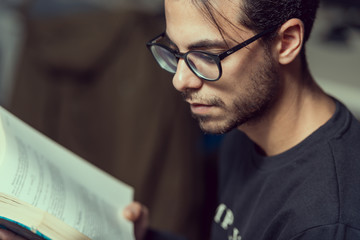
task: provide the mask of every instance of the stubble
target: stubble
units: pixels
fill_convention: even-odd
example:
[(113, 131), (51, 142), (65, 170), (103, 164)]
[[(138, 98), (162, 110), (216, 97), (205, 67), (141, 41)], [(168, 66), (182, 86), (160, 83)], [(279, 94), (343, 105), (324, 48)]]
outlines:
[[(208, 100), (202, 100), (202, 101), (221, 109), (223, 113), (219, 116), (205, 115), (200, 115), (192, 114), (194, 118), (198, 120), (200, 128), (206, 133), (217, 134), (222, 134), (230, 131), (244, 124), (252, 124), (262, 119), (266, 113), (270, 110), (275, 101), (279, 88), (279, 75), (274, 61), (268, 52), (266, 52), (264, 59), (253, 71), (250, 75), (248, 84), (244, 87), (244, 91), (238, 96), (235, 97), (230, 106), (226, 106), (220, 98), (215, 96)], [(185, 99), (196, 98), (196, 93), (186, 92), (183, 94)]]

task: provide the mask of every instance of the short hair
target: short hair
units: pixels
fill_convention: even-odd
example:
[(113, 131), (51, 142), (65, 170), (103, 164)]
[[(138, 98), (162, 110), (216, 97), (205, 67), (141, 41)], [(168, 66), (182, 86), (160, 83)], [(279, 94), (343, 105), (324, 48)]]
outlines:
[[(239, 23), (252, 30), (257, 33), (275, 26), (279, 26), (292, 18), (298, 18), (303, 22), (305, 30), (304, 35), (304, 43), (308, 40), (310, 35), (319, 5), (319, 0), (240, 0), (239, 11)], [(220, 24), (215, 21), (214, 12), (218, 12), (213, 6), (209, 0), (193, 0), (194, 4), (202, 9), (202, 10), (223, 34)], [(263, 38), (269, 40), (272, 36), (268, 36), (268, 38)]]
[[(308, 65), (305, 54), (305, 44), (309, 38), (312, 30), (320, 0), (237, 0), (241, 1), (239, 5), (239, 15), (238, 22), (256, 33), (259, 33), (273, 27), (279, 27), (284, 23), (293, 18), (298, 18), (304, 23), (304, 43), (301, 50), (300, 55), (303, 70), (305, 71), (308, 69)], [(237, 26), (224, 16), (212, 5), (211, 0), (192, 0), (195, 5), (200, 8), (205, 15), (218, 29), (224, 40), (225, 40), (224, 35), (228, 35), (218, 23), (214, 14), (217, 13), (221, 15), (219, 16), (234, 27), (238, 28)], [(274, 30), (274, 33), (265, 35), (262, 38), (265, 48), (269, 51), (271, 44), (277, 33)]]
[(279, 26), (289, 20), (293, 18), (298, 18), (303, 22), (305, 30), (304, 31), (304, 43), (309, 39), (313, 26), (316, 17), (316, 13), (319, 6), (319, 0), (241, 0), (243, 1), (240, 7), (242, 11), (242, 16), (240, 16), (240, 23), (249, 28), (257, 32), (263, 31), (273, 26)]

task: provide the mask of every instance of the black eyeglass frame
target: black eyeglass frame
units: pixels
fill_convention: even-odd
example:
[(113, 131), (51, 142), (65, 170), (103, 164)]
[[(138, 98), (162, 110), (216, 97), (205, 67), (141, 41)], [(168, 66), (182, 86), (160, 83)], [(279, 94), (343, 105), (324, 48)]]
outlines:
[[(152, 54), (157, 62), (159, 63), (157, 59), (154, 55), (151, 49), (152, 46), (158, 46), (163, 48), (167, 50), (174, 55), (178, 62), (181, 57), (185, 62), (189, 68), (195, 75), (201, 79), (208, 81), (216, 81), (220, 79), (222, 75), (222, 71), (221, 60), (227, 57), (262, 37), (276, 30), (279, 26), (274, 26), (255, 35), (249, 39), (219, 54), (213, 54), (205, 51), (195, 50), (191, 50), (185, 53), (182, 53), (173, 49), (168, 46), (155, 42), (165, 36), (165, 31), (151, 40), (146, 44), (149, 50)], [(191, 53), (195, 53), (193, 52), (204, 54), (212, 58), (215, 62), (217, 66), (219, 71), (219, 76), (215, 79), (210, 79), (200, 75), (195, 69), (191, 66), (187, 57)], [(162, 67), (164, 70), (169, 71), (167, 70)], [(175, 74), (176, 72), (170, 72)]]

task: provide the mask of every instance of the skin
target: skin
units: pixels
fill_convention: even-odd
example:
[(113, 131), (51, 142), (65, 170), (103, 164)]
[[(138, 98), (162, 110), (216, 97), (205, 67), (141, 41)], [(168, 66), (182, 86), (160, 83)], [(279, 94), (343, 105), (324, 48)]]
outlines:
[[(179, 61), (178, 68), (173, 80), (173, 84), (176, 89), (184, 94), (193, 114), (198, 118), (201, 128), (211, 133), (222, 133), (237, 128), (245, 133), (257, 144), (258, 148), (264, 155), (271, 156), (279, 154), (289, 149), (299, 143), (327, 121), (335, 111), (335, 105), (331, 98), (324, 93), (315, 82), (308, 71), (303, 72), (302, 63), (299, 56), (303, 43), (304, 28), (302, 22), (298, 19), (291, 19), (282, 25), (278, 32), (278, 36), (267, 52), (260, 40), (255, 42), (222, 61), (223, 70), (224, 74), (219, 81), (213, 82), (204, 81), (196, 77), (189, 69), (183, 60)], [(221, 41), (221, 35), (215, 26), (188, 0), (165, 0), (166, 26), (166, 33), (181, 52), (185, 52), (204, 40)], [(230, 39), (236, 39), (240, 42), (254, 35), (252, 31), (241, 26), (237, 29), (232, 28), (222, 18), (217, 19), (227, 33), (225, 37), (230, 47), (237, 44)], [(219, 11), (235, 25), (238, 15), (231, 9), (237, 9), (231, 1), (222, 1), (217, 7)], [(217, 49), (197, 48), (203, 50), (214, 51), (226, 49)]]
[[(303, 45), (304, 26), (300, 19), (290, 19), (279, 28), (277, 37), (268, 50), (258, 41), (222, 60), (223, 74), (221, 79), (215, 82), (204, 81), (198, 78), (192, 73), (183, 60), (179, 61), (178, 68), (173, 80), (174, 87), (183, 94), (185, 99), (190, 105), (192, 113), (199, 121), (200, 126), (203, 130), (214, 133), (221, 133), (236, 128), (244, 132), (258, 146), (258, 151), (267, 156), (277, 155), (293, 147), (299, 143), (330, 119), (335, 110), (335, 103), (314, 81), (309, 71), (304, 71), (299, 55)], [(165, 0), (166, 28), (166, 33), (180, 52), (185, 52), (191, 49), (196, 49), (219, 53), (254, 35), (253, 31), (237, 25), (237, 8), (235, 1), (213, 1), (219, 11), (239, 28), (232, 27), (219, 17), (218, 22), (224, 26), (226, 45), (217, 29), (193, 4), (190, 0)], [(133, 222), (135, 227), (135, 236), (137, 240), (142, 240), (148, 226), (148, 209), (135, 201), (124, 209), (124, 217)], [(20, 239), (10, 237), (6, 231), (0, 230), (0, 239)], [(210, 48), (204, 45), (204, 41), (208, 43), (218, 43)]]
[[(223, 74), (220, 80), (213, 82), (204, 81), (200, 79), (192, 73), (183, 60), (179, 61), (178, 68), (173, 80), (174, 87), (184, 95), (185, 100), (189, 103), (193, 116), (199, 120), (200, 127), (206, 132), (215, 133), (224, 133), (246, 122), (250, 119), (258, 118), (263, 110), (264, 106), (268, 105), (272, 95), (274, 95), (278, 87), (277, 74), (273, 71), (271, 56), (264, 55), (264, 48), (260, 47), (260, 42), (255, 42), (248, 47), (241, 50), (222, 61)], [(240, 42), (253, 36), (255, 34), (250, 31), (241, 29), (232, 31), (225, 44), (217, 28), (209, 23), (208, 21), (190, 1), (165, 1), (166, 24), (167, 24), (166, 32), (171, 40), (182, 53), (194, 48), (191, 46), (198, 46), (194, 49), (208, 51), (214, 53), (222, 52), (237, 44), (237, 43), (229, 39), (238, 39)], [(217, 47), (198, 44), (205, 41), (222, 43)], [(230, 7), (226, 4), (221, 4), (220, 10), (224, 11)], [(229, 32), (233, 29), (225, 28)], [(269, 81), (269, 79), (277, 79), (274, 81)], [(231, 13), (235, 17), (235, 13)]]
[(136, 240), (140, 240), (144, 239), (145, 234), (149, 224), (149, 212), (147, 208), (145, 206), (138, 202), (134, 202), (129, 205), (123, 210), (123, 216), (130, 221), (134, 222), (134, 230), (135, 238)]
[[(304, 71), (303, 64), (299, 55), (303, 45), (304, 27), (302, 21), (298, 19), (290, 19), (279, 28), (277, 37), (267, 52), (264, 47), (259, 41), (252, 43), (248, 48), (243, 49), (226, 59), (222, 63), (224, 74), (218, 82), (208, 82), (199, 79), (189, 70), (183, 60), (179, 61), (178, 68), (173, 80), (174, 87), (184, 95), (185, 99), (189, 102), (192, 113), (199, 119), (200, 126), (205, 130), (211, 132), (221, 132), (229, 130), (234, 127), (246, 133), (258, 146), (258, 151), (267, 156), (277, 155), (295, 146), (329, 120), (335, 111), (335, 103), (315, 82), (308, 70)], [(221, 40), (221, 36), (217, 30), (192, 4), (189, 0), (165, 0), (166, 25), (167, 23), (166, 33), (181, 52), (187, 52), (193, 45), (206, 40)], [(256, 104), (264, 104), (265, 108), (248, 118), (241, 117), (248, 120), (243, 122), (239, 121), (237, 126), (231, 125), (232, 119), (239, 119), (238, 113), (234, 109), (233, 102), (246, 103), (248, 97), (258, 100)], [(235, 38), (240, 42), (254, 35), (251, 31), (240, 26), (239, 29), (225, 27), (228, 31), (226, 37), (229, 45), (236, 44), (230, 40)], [(142, 207), (131, 205), (133, 216), (138, 216), (131, 219), (135, 224), (135, 231), (144, 233), (146, 226), (135, 223), (146, 221), (149, 212)], [(236, 13), (231, 9), (238, 9), (229, 1), (221, 1), (217, 9), (232, 22), (236, 23)], [(270, 97), (271, 101), (261, 101), (261, 96), (253, 91), (254, 79), (262, 87), (269, 87), (269, 89), (257, 89)], [(270, 74), (257, 74), (261, 72), (267, 72), (269, 67), (273, 68)], [(211, 51), (224, 50), (220, 47)], [(198, 48), (202, 50), (210, 50), (210, 49)]]

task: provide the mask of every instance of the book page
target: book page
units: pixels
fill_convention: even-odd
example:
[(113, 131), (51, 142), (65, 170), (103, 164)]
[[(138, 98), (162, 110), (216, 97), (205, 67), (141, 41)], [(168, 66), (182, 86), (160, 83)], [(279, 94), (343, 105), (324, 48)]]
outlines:
[(50, 213), (92, 239), (133, 239), (133, 232), (132, 225), (121, 216), (122, 208), (132, 201), (133, 189), (93, 166), (29, 127), (0, 108), (3, 128), (5, 133), (6, 147), (0, 153), (5, 150), (3, 158), (0, 162), (0, 192), (13, 196)]

